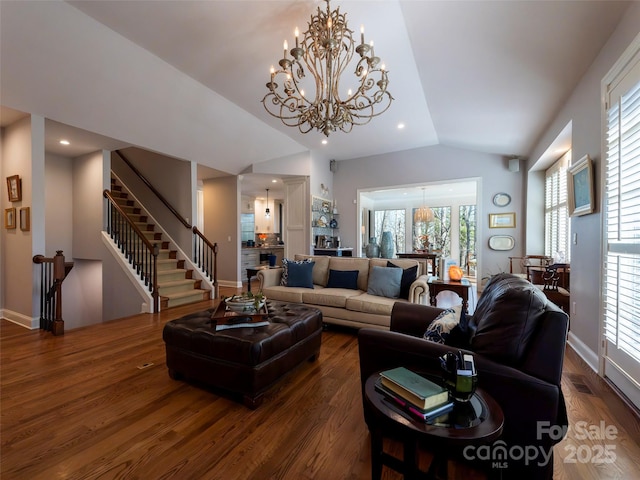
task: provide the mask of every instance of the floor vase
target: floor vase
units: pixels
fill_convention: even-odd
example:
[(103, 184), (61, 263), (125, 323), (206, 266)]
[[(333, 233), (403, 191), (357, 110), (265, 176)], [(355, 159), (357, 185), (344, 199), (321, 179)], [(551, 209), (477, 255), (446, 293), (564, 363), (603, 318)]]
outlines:
[(367, 258), (379, 258), (380, 256), (380, 248), (376, 241), (376, 237), (371, 237), (369, 243), (365, 248), (365, 254)]
[(380, 247), (380, 256), (383, 258), (393, 258), (395, 252), (395, 248), (393, 240), (392, 232), (388, 231), (382, 232), (382, 237)]

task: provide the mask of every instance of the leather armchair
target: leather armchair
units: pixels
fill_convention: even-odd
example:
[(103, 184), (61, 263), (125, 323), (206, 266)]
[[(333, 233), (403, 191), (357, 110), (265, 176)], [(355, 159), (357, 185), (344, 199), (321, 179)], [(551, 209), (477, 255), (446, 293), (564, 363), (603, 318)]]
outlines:
[[(568, 323), (568, 316), (544, 297), (539, 290), (527, 281), (508, 274), (500, 274), (488, 283), (480, 299), (474, 315), (469, 321), (469, 338), (463, 349), (473, 353), (478, 373), (478, 387), (489, 393), (502, 408), (505, 420), (502, 437), (494, 443), (491, 451), (498, 454), (498, 445), (507, 449), (506, 465), (496, 468), (495, 460), (477, 464), (495, 478), (540, 479), (553, 477), (553, 446), (563, 438), (568, 424), (565, 405), (561, 389), (561, 378)], [(362, 388), (370, 375), (385, 369), (401, 366), (437, 375), (441, 374), (439, 357), (449, 351), (456, 351), (458, 347), (426, 341), (422, 337), (427, 327), (443, 309), (423, 305), (396, 303), (391, 316), (390, 331), (360, 329), (358, 337)], [(536, 458), (528, 461), (515, 459), (520, 449), (536, 450)], [(363, 402), (365, 420), (370, 429), (375, 417), (368, 409), (367, 403)], [(461, 451), (450, 454), (465, 461)]]

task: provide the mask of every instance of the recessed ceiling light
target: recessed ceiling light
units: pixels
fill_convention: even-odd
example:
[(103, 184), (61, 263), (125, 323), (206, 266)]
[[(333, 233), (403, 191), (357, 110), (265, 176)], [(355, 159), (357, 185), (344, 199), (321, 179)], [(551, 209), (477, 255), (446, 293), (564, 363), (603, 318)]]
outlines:
[(68, 140), (62, 139), (59, 143), (63, 145), (70, 145), (70, 142)]
[(325, 145), (329, 142), (328, 141), (327, 139), (323, 139), (321, 143), (324, 145)]
[(279, 181), (276, 179), (272, 179), (271, 183), (272, 181), (272, 183), (276, 183)]
[(397, 126), (398, 129), (403, 129), (405, 128), (405, 124), (403, 123), (399, 123)]

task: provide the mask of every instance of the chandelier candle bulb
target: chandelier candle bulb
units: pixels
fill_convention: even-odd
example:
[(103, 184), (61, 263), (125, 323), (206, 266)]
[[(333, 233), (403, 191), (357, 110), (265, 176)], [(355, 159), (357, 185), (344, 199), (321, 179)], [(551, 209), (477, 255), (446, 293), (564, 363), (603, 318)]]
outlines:
[(362, 46), (365, 42), (364, 41), (364, 25), (361, 25), (360, 31), (361, 33), (361, 44)]
[(300, 47), (299, 46), (299, 31), (298, 27), (296, 27), (294, 33), (295, 36), (296, 48)]
[(287, 40), (284, 40), (283, 46), (284, 50), (284, 56), (285, 60), (287, 58), (288, 44)]

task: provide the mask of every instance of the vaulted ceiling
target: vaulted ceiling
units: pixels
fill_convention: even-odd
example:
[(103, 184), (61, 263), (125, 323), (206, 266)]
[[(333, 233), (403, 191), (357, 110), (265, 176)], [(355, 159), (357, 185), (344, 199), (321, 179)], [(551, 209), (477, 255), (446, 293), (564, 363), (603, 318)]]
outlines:
[[(293, 41), (294, 27), (304, 30), (312, 13), (326, 2), (307, 0), (162, 1), (68, 0), (77, 14), (88, 17), (147, 51), (225, 99), (215, 117), (228, 119), (240, 133), (233, 140), (224, 128), (208, 130), (213, 142), (226, 145), (218, 157), (233, 158), (232, 149), (246, 148), (245, 141), (266, 136), (253, 127), (259, 124), (288, 141), (269, 144), (262, 152), (250, 152), (267, 160), (305, 151), (315, 151), (328, 158), (343, 160), (437, 144), (502, 155), (528, 157), (533, 146), (610, 36), (630, 2), (608, 1), (482, 1), (391, 0), (331, 1), (331, 6), (346, 13), (350, 28), (357, 32), (364, 24), (366, 39), (375, 41), (376, 54), (381, 57), (389, 71), (389, 89), (395, 99), (387, 112), (364, 127), (355, 127), (351, 133), (331, 133), (327, 146), (320, 143), (324, 136), (319, 131), (304, 135), (267, 114), (261, 102), (266, 90), (269, 68), (281, 58), (283, 40)], [(11, 66), (20, 65), (12, 54), (31, 55), (26, 45), (9, 45), (4, 41), (2, 62), (9, 57)], [(39, 113), (65, 124), (63, 110), (70, 111), (68, 104), (50, 104)], [(6, 87), (1, 100), (21, 97)], [(3, 67), (3, 88), (9, 83), (10, 71)], [(41, 92), (32, 92), (25, 103), (31, 106)], [(123, 83), (128, 75), (140, 76), (141, 72), (120, 71)], [(48, 2), (23, 2), (38, 9)], [(5, 19), (7, 11), (8, 2), (1, 1)], [(51, 63), (65, 60), (46, 57)], [(237, 164), (238, 172), (247, 165)], [(194, 111), (203, 105), (192, 105)]]
[[(375, 41), (376, 51), (390, 71), (390, 89), (395, 99), (389, 111), (365, 127), (357, 128), (349, 134), (334, 133), (324, 149), (329, 157), (340, 160), (440, 143), (446, 145), (496, 154), (527, 156), (544, 128), (593, 60), (619, 21), (627, 3), (607, 1), (333, 1), (331, 5), (346, 13), (351, 29), (357, 32), (361, 24), (365, 26), (366, 38)], [(300, 134), (296, 129), (282, 126), (266, 113), (260, 101), (266, 92), (269, 68), (281, 58), (283, 40), (293, 41), (293, 30), (297, 26), (303, 30), (316, 7), (324, 8), (323, 1), (183, 1), (163, 2), (107, 1), (70, 1), (74, 6), (153, 53), (270, 125), (274, 126), (311, 150), (323, 148), (321, 133)], [(403, 130), (396, 129), (399, 123), (406, 124)]]

